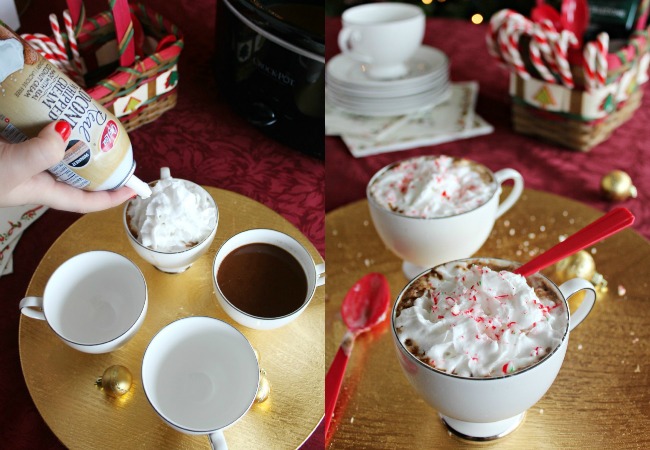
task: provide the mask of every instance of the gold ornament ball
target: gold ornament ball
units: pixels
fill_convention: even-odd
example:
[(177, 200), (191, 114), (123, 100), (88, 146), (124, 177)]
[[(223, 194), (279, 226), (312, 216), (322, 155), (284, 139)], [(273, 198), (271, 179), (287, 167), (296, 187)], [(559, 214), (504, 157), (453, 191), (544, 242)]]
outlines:
[(556, 275), (559, 283), (564, 283), (564, 282), (577, 277), (591, 281), (596, 273), (596, 266), (593, 258), (586, 250), (582, 250), (558, 262), (556, 266)]
[(96, 385), (104, 390), (104, 392), (113, 397), (119, 397), (127, 393), (131, 387), (132, 383), (132, 374), (126, 367), (119, 365), (113, 365), (106, 369), (103, 374), (102, 377), (97, 379)]
[(271, 387), (270, 383), (267, 377), (264, 369), (260, 369), (260, 380), (258, 389), (255, 401), (257, 403), (261, 403), (267, 400), (270, 395)]
[(630, 198), (637, 198), (637, 188), (633, 185), (631, 177), (625, 172), (620, 170), (614, 170), (603, 177), (601, 181), (601, 188), (602, 192), (607, 199), (617, 201), (622, 201)]

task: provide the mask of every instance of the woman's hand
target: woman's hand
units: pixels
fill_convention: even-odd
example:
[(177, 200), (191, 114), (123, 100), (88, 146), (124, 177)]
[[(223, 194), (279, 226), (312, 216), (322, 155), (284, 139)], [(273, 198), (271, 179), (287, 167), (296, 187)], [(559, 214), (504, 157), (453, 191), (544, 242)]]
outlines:
[(64, 121), (57, 121), (45, 127), (38, 136), (21, 143), (13, 144), (0, 140), (0, 207), (28, 204), (40, 204), (57, 209), (83, 213), (107, 209), (118, 205), (135, 195), (134, 191), (126, 186), (113, 191), (102, 191), (92, 192), (84, 191), (58, 181), (46, 170), (58, 163), (63, 159), (67, 141), (71, 132), (70, 125)]

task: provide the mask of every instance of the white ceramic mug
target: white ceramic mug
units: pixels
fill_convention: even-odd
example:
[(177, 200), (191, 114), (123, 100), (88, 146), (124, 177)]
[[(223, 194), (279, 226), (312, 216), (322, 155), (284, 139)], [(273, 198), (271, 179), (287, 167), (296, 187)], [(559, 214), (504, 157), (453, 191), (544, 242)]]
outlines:
[(218, 319), (197, 316), (180, 319), (164, 327), (152, 340), (144, 353), (141, 372), (143, 389), (148, 400), (158, 415), (171, 427), (186, 434), (208, 435), (213, 449), (228, 449), (222, 430), (237, 422), (249, 409), (256, 397), (259, 383), (260, 371), (255, 352), (249, 342), (237, 329)]
[[(585, 319), (594, 305), (596, 297), (593, 285), (584, 279), (578, 278), (567, 281), (558, 287), (549, 280), (547, 284), (555, 290), (557, 298), (561, 300), (563, 310), (566, 315), (566, 327), (560, 344), (547, 356), (532, 365), (515, 372), (496, 377), (463, 377), (438, 370), (421, 361), (409, 352), (399, 339), (395, 327), (396, 311), (402, 297), (409, 288), (419, 278), (414, 278), (400, 293), (391, 314), (391, 324), (393, 341), (400, 364), (406, 377), (417, 392), (428, 404), (438, 411), (445, 424), (461, 437), (474, 440), (489, 440), (501, 437), (515, 430), (523, 419), (526, 410), (533, 406), (547, 391), (558, 374), (567, 350), (569, 333)], [(586, 294), (578, 309), (570, 316), (567, 299), (582, 290)], [(494, 259), (506, 263), (512, 262)]]
[[(144, 245), (135, 237), (130, 229), (127, 214), (130, 205), (133, 200), (126, 201), (123, 211), (123, 225), (130, 244), (139, 256), (162, 272), (171, 273), (181, 273), (189, 269), (194, 262), (201, 256), (206, 253), (213, 241), (217, 231), (219, 216), (219, 212), (218, 207), (212, 196), (199, 185), (187, 180), (179, 179), (175, 180), (184, 183), (193, 189), (205, 191), (209, 199), (215, 210), (216, 217), (211, 231), (209, 235), (192, 247), (178, 251), (172, 252), (165, 252), (152, 249)], [(165, 177), (170, 177), (169, 169), (161, 168), (161, 179)], [(148, 184), (153, 187), (157, 181)]]
[(107, 251), (91, 251), (74, 256), (58, 267), (48, 280), (42, 297), (26, 297), (19, 303), (20, 310), (25, 316), (46, 321), (53, 331), (69, 346), (82, 352), (95, 354), (111, 352), (119, 348), (135, 335), (144, 320), (148, 305), (148, 298), (146, 282), (142, 273), (134, 263), (119, 254)]
[[(325, 282), (325, 263), (316, 265), (305, 247), (289, 235), (275, 230), (267, 229), (252, 229), (240, 233), (227, 240), (220, 248), (215, 256), (212, 272), (213, 283), (216, 296), (220, 305), (231, 318), (240, 324), (253, 329), (266, 330), (281, 327), (297, 319), (304, 311), (311, 301), (317, 287), (322, 286)], [(274, 245), (286, 251), (293, 256), (303, 269), (307, 282), (307, 290), (304, 301), (299, 308), (287, 315), (272, 318), (256, 316), (241, 310), (232, 304), (222, 292), (217, 279), (217, 275), (222, 262), (231, 252), (245, 245), (255, 243), (265, 243)]]
[(396, 3), (373, 3), (349, 8), (342, 14), (342, 21), (343, 27), (338, 36), (338, 43), (341, 50), (351, 58), (364, 64), (368, 75), (372, 78), (383, 79), (389, 79), (404, 76), (408, 71), (407, 61), (412, 57), (421, 45), (423, 40), (425, 27), (425, 17), (421, 8), (415, 5)]
[[(409, 216), (395, 212), (379, 204), (371, 193), (372, 184), (387, 171), (404, 161), (399, 161), (383, 168), (374, 175), (367, 186), (367, 196), (370, 213), (375, 229), (386, 246), (404, 261), (403, 270), (407, 278), (411, 279), (424, 270), (444, 262), (470, 257), (485, 243), (497, 219), (514, 205), (523, 191), (523, 178), (519, 172), (509, 168), (500, 170), (494, 173), (484, 166), (475, 162), (470, 162), (492, 178), (493, 191), (488, 201), (472, 210), (451, 216), (427, 218)], [(507, 180), (514, 180), (514, 186), (506, 199), (500, 203), (501, 185)]]

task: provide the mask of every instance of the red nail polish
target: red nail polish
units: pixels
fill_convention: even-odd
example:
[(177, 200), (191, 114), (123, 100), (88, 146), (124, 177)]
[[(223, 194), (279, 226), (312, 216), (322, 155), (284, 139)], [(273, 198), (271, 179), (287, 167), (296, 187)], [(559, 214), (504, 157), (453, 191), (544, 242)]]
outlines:
[(55, 131), (60, 135), (64, 142), (66, 142), (70, 136), (71, 132), (72, 131), (71, 126), (67, 121), (63, 120), (59, 120), (55, 125)]

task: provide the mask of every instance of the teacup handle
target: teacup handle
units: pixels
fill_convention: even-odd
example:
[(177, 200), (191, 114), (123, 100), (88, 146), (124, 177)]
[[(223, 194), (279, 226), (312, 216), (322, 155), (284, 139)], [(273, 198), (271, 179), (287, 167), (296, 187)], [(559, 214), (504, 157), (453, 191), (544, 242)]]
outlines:
[(214, 450), (228, 450), (228, 447), (223, 431), (219, 430), (208, 435), (211, 447)]
[(515, 169), (507, 168), (498, 171), (495, 173), (495, 177), (498, 183), (501, 185), (507, 180), (513, 180), (514, 184), (513, 188), (508, 196), (498, 207), (495, 219), (498, 218), (511, 208), (516, 202), (522, 194), (524, 186), (523, 176)]
[(325, 284), (325, 263), (322, 263), (315, 266), (316, 276), (316, 288)]
[(372, 63), (372, 58), (368, 56), (360, 54), (354, 51), (352, 47), (352, 43), (360, 38), (360, 32), (356, 28), (352, 27), (344, 27), (340, 32), (338, 36), (338, 43), (341, 51), (345, 53), (349, 53), (353, 55), (354, 59), (364, 63)]
[(27, 316), (35, 319), (46, 320), (45, 316), (42, 310), (43, 306), (43, 297), (25, 297), (20, 301), (19, 306), (21, 313)]
[(574, 278), (563, 283), (559, 288), (563, 296), (567, 299), (580, 291), (584, 290), (586, 295), (578, 308), (570, 317), (569, 331), (573, 330), (576, 327), (585, 319), (595, 304), (596, 294), (594, 286), (587, 280), (580, 278)]

